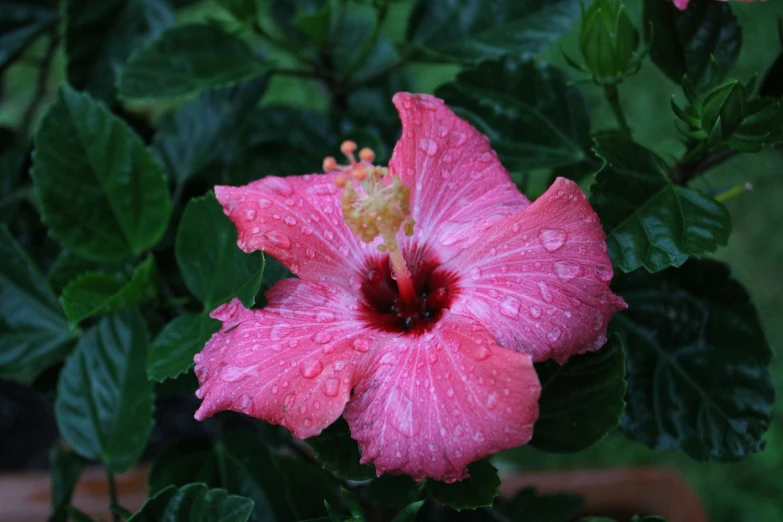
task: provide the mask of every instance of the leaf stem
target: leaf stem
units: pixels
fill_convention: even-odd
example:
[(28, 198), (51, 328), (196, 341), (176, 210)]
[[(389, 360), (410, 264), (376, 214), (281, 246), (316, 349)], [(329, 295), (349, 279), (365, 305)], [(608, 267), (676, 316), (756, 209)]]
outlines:
[(604, 85), (603, 88), (606, 98), (610, 106), (621, 131), (626, 138), (631, 138), (631, 131), (619, 101), (619, 94), (616, 85)]
[(116, 481), (114, 475), (111, 471), (107, 465), (106, 470), (106, 476), (108, 487), (109, 496), (110, 504), (110, 509), (112, 512), (112, 520), (115, 522), (122, 522), (119, 514), (114, 508), (115, 506), (119, 506), (118, 498), (117, 496)]

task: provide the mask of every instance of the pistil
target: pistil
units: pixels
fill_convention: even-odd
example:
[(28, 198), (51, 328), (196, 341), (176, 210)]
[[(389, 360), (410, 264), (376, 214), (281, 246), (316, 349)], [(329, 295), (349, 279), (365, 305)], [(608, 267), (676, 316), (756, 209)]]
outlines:
[(326, 157), (322, 165), (326, 172), (339, 171), (335, 181), (339, 187), (343, 188), (342, 207), (344, 220), (364, 242), (371, 243), (380, 235), (384, 242), (377, 247), (380, 251), (389, 253), (394, 279), (396, 280), (401, 301), (408, 306), (414, 306), (416, 297), (411, 276), (396, 236), (402, 225), (406, 235), (411, 236), (413, 232), (414, 221), (408, 217), (409, 209), (410, 189), (402, 184), (398, 176), (390, 176), (388, 168), (373, 165), (374, 153), (370, 148), (363, 148), (359, 153), (359, 161), (355, 158), (356, 142), (346, 141), (341, 144), (341, 151), (349, 161), (349, 165), (338, 165), (334, 158)]

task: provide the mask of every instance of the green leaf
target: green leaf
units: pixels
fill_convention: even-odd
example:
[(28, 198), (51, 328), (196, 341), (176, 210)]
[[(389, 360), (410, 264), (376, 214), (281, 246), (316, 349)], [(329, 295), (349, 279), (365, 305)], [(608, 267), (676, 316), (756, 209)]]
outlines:
[(169, 196), (160, 168), (139, 137), (123, 121), (112, 114), (103, 104), (95, 102), (91, 97), (64, 86), (60, 91), (58, 100), (45, 115), (35, 136), (32, 175), (45, 222), (52, 236), (75, 253), (90, 260), (101, 261), (119, 260), (138, 255), (156, 244), (166, 229), (170, 208)]
[(61, 302), (67, 318), (72, 328), (86, 318), (107, 313), (132, 306), (143, 301), (154, 299), (156, 292), (154, 281), (156, 274), (154, 259), (150, 254), (133, 272), (129, 281), (125, 281), (101, 272), (88, 272), (71, 281), (63, 290)]
[(227, 155), (231, 160), (231, 154), (238, 146), (237, 142), (251, 112), (266, 89), (268, 77), (262, 76), (251, 81), (227, 88), (208, 91), (198, 98), (186, 104), (160, 121), (153, 145), (153, 150), (168, 173), (170, 178), (182, 183)]
[(262, 440), (251, 432), (241, 431), (228, 434), (222, 441), (213, 446), (205, 439), (187, 439), (172, 446), (157, 457), (149, 476), (150, 491), (156, 491), (169, 485), (180, 486), (194, 480), (202, 481), (211, 487), (221, 487), (234, 494), (246, 496), (254, 502), (254, 507), (250, 520), (255, 522), (268, 521), (293, 521), (295, 517), (286, 489), (285, 479), (274, 458)]
[(736, 460), (763, 449), (762, 437), (771, 420), (773, 392), (768, 371), (771, 353), (754, 308), (742, 286), (730, 278), (728, 267), (712, 260), (691, 260), (678, 270), (671, 269), (654, 276), (641, 271), (616, 279), (615, 289), (629, 304), (628, 310), (616, 315), (613, 324), (623, 338), (627, 351), (628, 405), (622, 420), (622, 428), (629, 437), (658, 450), (683, 451), (696, 460)]
[(420, 489), (419, 485), (409, 475), (395, 475), (385, 474), (380, 477), (374, 478), (362, 492), (365, 498), (374, 505), (386, 509), (400, 509), (416, 500)]
[(133, 51), (137, 48), (146, 44), (174, 22), (174, 15), (164, 0), (65, 0), (65, 49), (67, 64), (67, 76), (71, 85), (88, 92), (96, 98), (110, 102), (114, 100), (116, 75)]
[(27, 46), (56, 22), (58, 17), (55, 4), (42, 0), (5, 0), (0, 11), (0, 74), (11, 63), (20, 56)]
[(564, 493), (537, 495), (535, 489), (531, 487), (522, 490), (507, 504), (504, 512), (511, 520), (520, 521), (549, 522), (570, 522), (582, 511), (584, 504), (582, 498), (576, 495)]
[(327, 515), (324, 502), (334, 505), (340, 505), (342, 501), (338, 483), (332, 475), (319, 467), (307, 461), (298, 458), (276, 455), (276, 461), (280, 469), (284, 474), (292, 504), (299, 520), (313, 519)]
[(508, 54), (520, 56), (541, 54), (558, 38), (569, 31), (574, 22), (580, 18), (579, 0), (496, 0), (492, 2), (481, 0), (419, 0), (414, 7), (407, 30), (407, 40), (414, 45), (427, 48), (436, 58), (461, 62), (475, 62)]
[(67, 360), (59, 379), (55, 409), (57, 424), (64, 439), (82, 456), (92, 459), (100, 459), (114, 472), (124, 471), (137, 462), (141, 455), (152, 427), (153, 398), (152, 385), (147, 381), (145, 369), (147, 342), (146, 328), (140, 315), (134, 310), (127, 310), (105, 317), (81, 338), (74, 352)]
[(426, 486), (430, 494), (437, 500), (447, 506), (458, 511), (465, 509), (474, 509), (491, 506), (498, 493), (500, 482), (496, 468), (486, 459), (472, 463), (468, 468), (470, 478), (449, 484), (431, 479), (426, 479)]
[(173, 487), (167, 488), (145, 502), (140, 511), (128, 519), (128, 522), (244, 522), (249, 521), (253, 506), (253, 501), (237, 495), (230, 495), (223, 489), (209, 489), (203, 484), (189, 484), (178, 489)]
[(672, 3), (659, 0), (644, 0), (644, 25), (647, 39), (652, 38), (650, 56), (653, 62), (670, 78), (678, 84), (686, 74), (696, 87), (703, 88), (720, 81), (734, 65), (738, 57), (742, 40), (742, 31), (728, 4), (719, 2), (691, 2), (686, 11), (679, 11)]
[(539, 416), (536, 422), (531, 446), (544, 451), (559, 453), (572, 453), (588, 448), (597, 443), (618, 426), (625, 405), (624, 398), (626, 392), (625, 369), (625, 357), (621, 340), (617, 335), (612, 335), (600, 351), (573, 356), (563, 367), (552, 361), (537, 364), (536, 368), (542, 385), (542, 394), (539, 403)]
[(639, 145), (616, 136), (596, 137), (595, 151), (606, 163), (596, 177), (596, 182), (591, 188), (590, 202), (600, 217), (607, 236), (608, 251), (614, 265), (627, 272), (643, 267), (653, 273), (671, 266), (680, 266), (691, 256), (698, 256), (715, 251), (719, 245), (726, 245), (731, 229), (730, 216), (723, 205), (698, 191), (675, 185), (670, 181), (668, 168), (659, 156)]
[(307, 440), (308, 444), (315, 450), (317, 459), (321, 462), (324, 469), (343, 479), (350, 480), (366, 480), (376, 476), (375, 468), (371, 465), (359, 463), (361, 456), (358, 443), (351, 438), (349, 426), (341, 417), (328, 427), (320, 434)]
[(118, 89), (120, 98), (137, 100), (169, 98), (196, 94), (206, 89), (233, 84), (262, 74), (266, 69), (240, 38), (213, 25), (203, 24), (189, 24), (169, 29), (147, 46), (140, 49), (131, 56), (120, 75)]
[(71, 451), (65, 449), (58, 445), (52, 450), (50, 458), (51, 466), (51, 480), (52, 514), (49, 519), (49, 522), (66, 522), (67, 518), (67, 507), (70, 502), (75, 486), (80, 476), (85, 463), (84, 459)]
[(12, 147), (4, 151), (0, 155), (0, 223), (8, 223), (17, 216), (17, 211), (19, 204), (23, 199), (18, 191), (20, 188), (20, 182), (22, 175), (24, 165), (28, 156), (28, 147), (26, 143)]
[(591, 138), (587, 103), (580, 88), (568, 84), (568, 77), (557, 68), (529, 60), (506, 57), (496, 61), (485, 62), (472, 70), (460, 73), (455, 81), (438, 88), (436, 95), (444, 99), (455, 112), (469, 121), (490, 138), (503, 164), (511, 170), (526, 172), (535, 169), (563, 167), (581, 161)]
[(220, 322), (209, 317), (205, 312), (201, 314), (187, 314), (179, 316), (165, 326), (156, 339), (152, 342), (147, 359), (147, 375), (150, 380), (159, 382), (176, 377), (188, 371), (194, 365), (193, 356), (204, 348), (204, 346), (211, 336), (219, 330)]
[(32, 383), (42, 371), (62, 359), (70, 350), (73, 337), (59, 303), (32, 261), (16, 242), (4, 226), (0, 226), (0, 378), (10, 379), (27, 384)]
[(225, 9), (235, 18), (241, 22), (250, 24), (256, 21), (257, 16), (261, 9), (260, 0), (218, 0), (218, 3)]
[(210, 193), (202, 197), (192, 199), (187, 205), (177, 232), (175, 250), (178, 265), (188, 289), (210, 310), (238, 296), (247, 307), (252, 305), (259, 288), (264, 268), (263, 255), (259, 252), (248, 255), (237, 247), (237, 234), (235, 226), (226, 218), (213, 194)]
[(70, 505), (66, 509), (68, 519), (72, 522), (93, 522), (92, 518), (88, 515), (77, 508)]
[(424, 503), (423, 501), (419, 501), (411, 504), (402, 509), (392, 520), (392, 522), (411, 522), (415, 521), (418, 512), (421, 507)]

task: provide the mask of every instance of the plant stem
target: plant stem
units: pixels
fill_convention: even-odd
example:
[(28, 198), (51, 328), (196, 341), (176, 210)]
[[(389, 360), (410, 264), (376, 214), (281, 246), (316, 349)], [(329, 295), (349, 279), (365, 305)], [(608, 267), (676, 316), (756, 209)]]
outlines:
[(52, 61), (59, 45), (60, 39), (56, 29), (49, 34), (47, 47), (44, 55), (38, 65), (39, 71), (34, 93), (31, 102), (27, 107), (22, 118), (19, 131), (22, 136), (27, 136), (31, 129), (34, 118), (40, 105), (44, 99), (49, 78)]
[(721, 203), (725, 203), (727, 201), (736, 197), (753, 189), (753, 184), (746, 182), (745, 183), (739, 184), (724, 192), (715, 196), (715, 200)]
[(732, 149), (727, 149), (708, 156), (702, 159), (697, 159), (693, 153), (700, 148), (698, 147), (683, 159), (677, 167), (673, 179), (674, 183), (682, 186), (686, 185), (701, 174), (711, 169), (736, 156), (738, 152)]
[(113, 507), (119, 505), (118, 500), (116, 487), (116, 483), (114, 475), (107, 466), (106, 471), (106, 475), (109, 493), (110, 505), (110, 509), (112, 512), (112, 518), (114, 522), (121, 522), (120, 516)]
[(603, 87), (606, 98), (611, 108), (615, 118), (624, 136), (631, 138), (631, 131), (626, 119), (619, 100), (619, 94), (616, 85), (604, 85)]

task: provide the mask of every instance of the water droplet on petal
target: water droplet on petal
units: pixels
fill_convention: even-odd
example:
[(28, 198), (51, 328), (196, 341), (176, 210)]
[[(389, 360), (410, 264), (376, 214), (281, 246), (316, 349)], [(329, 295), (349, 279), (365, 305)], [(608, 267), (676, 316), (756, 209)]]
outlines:
[(495, 392), (489, 394), (487, 398), (486, 405), (487, 409), (494, 409), (498, 402), (498, 397), (497, 393), (493, 393)]
[(530, 315), (534, 318), (540, 318), (542, 314), (542, 311), (540, 307), (534, 305), (529, 308)]
[(220, 376), (221, 379), (226, 382), (235, 382), (243, 379), (255, 372), (256, 366), (254, 365), (249, 367), (231, 366), (227, 366), (221, 371)]
[(502, 301), (500, 305), (500, 312), (501, 314), (511, 318), (515, 318), (519, 312), (521, 306), (520, 302), (517, 298), (509, 296)]
[(273, 395), (277, 395), (279, 392), (279, 387), (276, 385), (271, 388), (271, 391)]
[(599, 330), (602, 328), (603, 324), (603, 316), (600, 311), (596, 311), (593, 322), (592, 326), (594, 330)]
[(550, 289), (548, 285), (545, 281), (539, 281), (538, 284), (540, 294), (543, 300), (548, 303), (553, 301), (553, 296)]
[(246, 211), (245, 215), (245, 219), (247, 222), (251, 222), (255, 220), (257, 216), (257, 214), (256, 210), (251, 209)]
[(459, 147), (465, 144), (467, 140), (467, 136), (463, 133), (458, 131), (453, 131), (452, 136), (454, 140), (454, 144), (452, 144), (456, 147)]
[(437, 154), (438, 149), (438, 145), (434, 140), (428, 139), (421, 139), (419, 143), (419, 148), (423, 151), (429, 156), (431, 157)]
[(247, 394), (243, 394), (239, 399), (238, 408), (246, 414), (250, 414), (252, 411), (252, 406), (253, 402), (251, 397)]
[(323, 393), (329, 397), (335, 397), (339, 394), (340, 383), (338, 379), (332, 378), (333, 379), (328, 379), (324, 385)]
[(513, 233), (517, 233), (520, 231), (521, 227), (522, 226), (518, 223), (514, 223), (514, 224), (512, 227), (512, 229)]
[(366, 353), (369, 349), (369, 342), (362, 338), (355, 338), (352, 343), (352, 348), (356, 351), (362, 353)]
[(266, 209), (271, 207), (272, 206), (272, 202), (270, 200), (262, 198), (257, 200), (257, 204), (259, 208)]
[(325, 344), (331, 341), (332, 337), (330, 333), (325, 331), (320, 331), (313, 336), (313, 341), (319, 344)]
[(284, 411), (286, 411), (290, 410), (294, 403), (296, 397), (295, 394), (291, 393), (286, 396), (284, 402)]
[(294, 189), (288, 181), (282, 178), (273, 176), (268, 176), (262, 181), (266, 186), (274, 192), (284, 197), (289, 197), (294, 193)]
[(473, 355), (476, 360), (481, 361), (488, 359), (492, 355), (492, 351), (488, 347), (484, 345), (479, 345)]
[(565, 230), (559, 229), (543, 229), (538, 233), (538, 238), (544, 248), (548, 252), (554, 252), (563, 246), (567, 238), (567, 234)]
[(470, 277), (474, 280), (476, 280), (480, 278), (482, 274), (482, 270), (478, 267), (475, 267), (471, 269), (469, 273)]
[(330, 241), (334, 239), (334, 235), (331, 231), (327, 229), (328, 230), (324, 230), (324, 236)]
[(292, 216), (287, 216), (284, 221), (288, 226), (293, 226), (297, 224), (297, 220)]
[(455, 393), (453, 389), (451, 388), (449, 388), (446, 393), (447, 397), (452, 398), (455, 396)]
[(607, 244), (605, 241), (601, 241), (599, 244), (599, 246), (602, 252), (606, 253), (607, 251)]
[(604, 282), (608, 282), (612, 280), (613, 272), (611, 266), (602, 264), (596, 267), (596, 275), (598, 279)]
[(582, 265), (576, 261), (566, 260), (554, 262), (554, 270), (559, 279), (564, 282), (568, 282), (581, 275), (582, 273)]
[(556, 326), (547, 334), (547, 338), (550, 343), (554, 343), (560, 338), (561, 334), (561, 329), (557, 326)]
[(270, 242), (279, 248), (286, 250), (290, 249), (291, 245), (291, 242), (288, 236), (280, 232), (274, 231), (270, 231), (264, 234)]
[(315, 257), (315, 253), (311, 248), (307, 248), (305, 251), (305, 254), (308, 259), (314, 259)]
[(320, 361), (311, 359), (303, 362), (300, 367), (300, 372), (303, 377), (307, 379), (312, 379), (318, 376), (324, 369), (323, 365)]
[(322, 323), (329, 323), (335, 321), (335, 316), (332, 312), (326, 311), (321, 311), (316, 314), (316, 321)]

